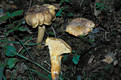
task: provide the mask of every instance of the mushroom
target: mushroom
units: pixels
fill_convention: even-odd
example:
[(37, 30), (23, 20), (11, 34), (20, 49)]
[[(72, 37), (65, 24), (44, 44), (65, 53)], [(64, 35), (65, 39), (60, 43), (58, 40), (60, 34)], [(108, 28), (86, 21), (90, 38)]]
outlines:
[(66, 32), (67, 32), (72, 35), (76, 36), (83, 35), (87, 35), (91, 30), (92, 32), (92, 30), (95, 26), (94, 22), (92, 22), (92, 21), (85, 18), (78, 18), (74, 19), (68, 24), (66, 28)]
[(46, 44), (49, 48), (51, 63), (51, 72), (52, 80), (58, 80), (61, 67), (61, 64), (62, 54), (67, 53), (71, 53), (72, 49), (71, 48), (66, 42), (61, 39), (57, 38), (49, 37), (46, 39)]
[[(51, 25), (52, 21), (55, 20), (55, 11), (57, 8), (53, 5), (47, 4), (43, 4), (45, 5), (35, 5), (30, 8), (26, 14), (25, 19), (28, 25), (32, 26), (32, 28), (36, 28), (38, 25), (38, 30), (37, 43), (41, 43), (42, 42), (45, 30), (45, 26), (43, 25)], [(38, 48), (42, 47), (41, 46), (41, 45), (42, 44), (38, 45)]]

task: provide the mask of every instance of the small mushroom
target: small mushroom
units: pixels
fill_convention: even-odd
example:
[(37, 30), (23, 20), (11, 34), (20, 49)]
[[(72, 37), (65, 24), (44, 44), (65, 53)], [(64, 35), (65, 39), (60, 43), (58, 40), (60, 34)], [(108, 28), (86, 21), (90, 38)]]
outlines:
[[(35, 5), (30, 8), (26, 14), (25, 19), (28, 25), (32, 26), (32, 28), (36, 28), (38, 25), (38, 30), (37, 43), (41, 43), (42, 42), (45, 30), (45, 26), (43, 25), (51, 25), (52, 21), (55, 20), (55, 10), (58, 9), (54, 6), (49, 4), (46, 4), (42, 5)], [(40, 46), (42, 45), (38, 45), (38, 48), (42, 47)]]
[(49, 48), (50, 55), (51, 61), (51, 75), (53, 80), (58, 80), (61, 67), (61, 64), (62, 54), (67, 53), (71, 53), (72, 49), (71, 48), (66, 42), (61, 39), (49, 37), (46, 39), (46, 44)]
[(91, 31), (92, 31), (92, 30), (95, 26), (94, 22), (92, 22), (92, 21), (85, 18), (77, 18), (75, 19), (74, 19), (68, 24), (66, 28), (66, 32), (68, 32), (70, 34), (75, 36), (86, 35)]

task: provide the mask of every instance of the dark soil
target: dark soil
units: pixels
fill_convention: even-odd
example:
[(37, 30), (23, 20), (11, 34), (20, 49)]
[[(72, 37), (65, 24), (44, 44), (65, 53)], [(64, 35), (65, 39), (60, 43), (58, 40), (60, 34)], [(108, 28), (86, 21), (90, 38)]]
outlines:
[[(120, 80), (121, 78), (121, 73), (120, 75), (121, 69), (121, 6), (119, 10), (107, 11), (103, 11), (97, 16), (94, 15), (94, 2), (87, 2), (85, 1), (81, 7), (77, 7), (79, 5), (64, 3), (61, 7), (69, 6), (63, 11), (63, 15), (59, 17), (58, 16), (54, 22), (53, 22), (51, 26), (47, 26), (45, 35), (42, 44), (44, 47), (40, 49), (37, 49), (36, 46), (24, 46), (27, 48), (28, 52), (25, 51), (22, 55), (23, 55), (36, 62), (43, 66), (43, 67), (49, 71), (51, 70), (49, 51), (48, 47), (44, 46), (46, 38), (49, 36), (50, 37), (55, 37), (60, 38), (67, 42), (72, 48), (72, 54), (70, 55), (63, 55), (62, 63), (61, 68), (60, 80)], [(32, 80), (47, 80), (35, 72), (30, 70), (31, 69), (32, 69), (48, 77), (48, 73), (39, 67), (32, 63), (17, 56), (14, 56), (20, 61), (18, 62), (17, 62), (15, 68), (12, 69), (5, 68), (4, 73), (8, 80), (9, 79), (13, 76), (13, 80), (15, 80), (19, 78), (21, 78), (21, 80), (30, 80), (30, 76)], [(69, 34), (65, 32), (65, 28), (69, 22), (73, 19), (78, 17), (81, 17), (86, 18), (93, 21), (95, 23), (96, 27), (87, 35), (83, 37), (76, 37)], [(25, 38), (32, 37), (32, 39), (28, 41), (35, 43), (36, 41), (37, 33), (37, 29), (32, 29), (30, 25), (29, 27), (26, 23), (21, 26), (28, 27), (30, 31), (20, 32), (16, 31), (6, 36), (8, 40), (15, 41), (19, 41), (20, 40), (24, 42)], [(5, 55), (3, 47), (0, 46), (0, 52), (1, 52), (0, 56), (0, 60), (3, 64), (8, 57), (6, 56)], [(10, 22), (8, 21), (5, 23), (0, 24), (1, 29), (0, 32), (1, 36), (0, 37), (1, 40), (4, 39), (3, 34), (6, 30), (1, 26), (4, 26)], [(72, 60), (74, 55), (78, 55), (80, 56), (78, 64), (74, 64)], [(107, 55), (112, 57), (113, 61), (110, 63), (102, 61), (106, 58)], [(19, 51), (22, 46), (18, 44), (12, 44), (12, 43), (8, 45), (14, 45), (17, 51)], [(72, 16), (68, 16), (69, 12), (74, 14)], [(21, 10), (23, 8), (26, 13), (27, 8), (26, 10), (22, 7), (20, 7)], [(55, 1), (54, 3), (58, 4), (60, 3)], [(53, 29), (52, 29), (53, 27), (55, 32), (53, 35)], [(29, 4), (29, 0), (28, 2), (24, 3), (24, 6), (26, 3)], [(31, 5), (35, 4), (37, 0)], [(24, 16), (19, 17), (23, 19)], [(3, 43), (4, 42), (0, 42), (2, 45)], [(26, 70), (25, 66), (26, 67), (28, 68)], [(16, 68), (18, 66), (20, 67)], [(18, 6), (16, 7), (19, 8)], [(14, 75), (11, 74), (13, 73)]]

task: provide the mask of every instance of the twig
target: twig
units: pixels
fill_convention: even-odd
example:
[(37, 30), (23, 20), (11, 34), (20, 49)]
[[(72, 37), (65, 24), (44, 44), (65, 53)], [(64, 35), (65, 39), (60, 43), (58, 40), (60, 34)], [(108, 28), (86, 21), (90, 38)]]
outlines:
[(34, 59), (30, 54), (28, 50), (25, 46), (21, 40), (19, 40), (19, 41), (22, 46), (26, 51), (31, 58), (33, 61)]
[[(24, 47), (21, 47), (18, 52), (19, 54), (23, 48)], [(30, 41), (31, 40), (29, 40), (25, 42), (24, 45)]]
[(30, 0), (28, 10), (26, 11), (29, 11), (32, 3), (32, 0)]
[(46, 61), (42, 61), (50, 67), (52, 66)]
[(56, 33), (53, 27), (53, 26), (51, 26), (52, 29), (55, 37), (56, 39)]
[(52, 73), (45, 68), (36, 62), (20, 54), (18, 54), (16, 55), (34, 64), (39, 67), (45, 71), (49, 73)]
[(80, 7), (81, 7), (84, 1), (85, 0), (81, 0)]

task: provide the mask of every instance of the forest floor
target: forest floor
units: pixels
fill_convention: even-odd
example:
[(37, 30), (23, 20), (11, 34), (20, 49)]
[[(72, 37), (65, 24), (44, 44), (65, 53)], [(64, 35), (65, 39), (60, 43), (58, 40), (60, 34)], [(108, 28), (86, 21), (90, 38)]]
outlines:
[[(59, 16), (57, 16), (54, 22), (49, 26), (47, 26), (42, 45), (44, 45), (47, 37), (54, 37), (63, 39), (66, 42), (72, 47), (72, 54), (67, 55), (63, 55), (61, 67), (60, 80), (120, 80), (121, 78), (121, 73), (120, 75), (121, 69), (121, 10), (109, 12), (110, 11), (103, 11), (97, 16), (94, 15), (94, 10), (95, 9), (90, 6), (84, 5), (80, 7), (82, 8), (74, 7), (69, 7), (67, 3), (61, 6), (63, 7), (67, 7), (64, 11), (63, 9), (63, 14)], [(4, 79), (23, 80), (49, 80), (50, 78), (50, 72), (51, 68), (49, 51), (48, 47), (44, 46), (43, 48), (39, 49), (36, 48), (37, 29), (30, 28), (32, 27), (28, 25), (27, 25), (25, 21), (23, 19), (24, 17), (25, 16), (21, 15), (16, 17), (7, 19), (6, 21), (2, 22), (0, 18), (0, 73), (0, 80)], [(65, 32), (65, 29), (68, 24), (72, 19), (77, 18), (77, 17), (81, 17), (86, 18), (93, 21), (94, 22), (96, 26), (88, 35), (76, 37), (69, 34)], [(10, 9), (9, 11), (5, 11), (11, 13), (15, 11)], [(18, 28), (14, 28), (14, 26), (17, 27), (17, 25), (19, 26)], [(34, 63), (35, 62), (39, 64), (39, 66)], [(45, 68), (45, 70), (44, 71), (41, 67)], [(23, 57), (19, 55), (17, 54), (21, 54)], [(22, 24), (18, 25), (20, 22)], [(10, 53), (15, 52), (12, 54)]]

